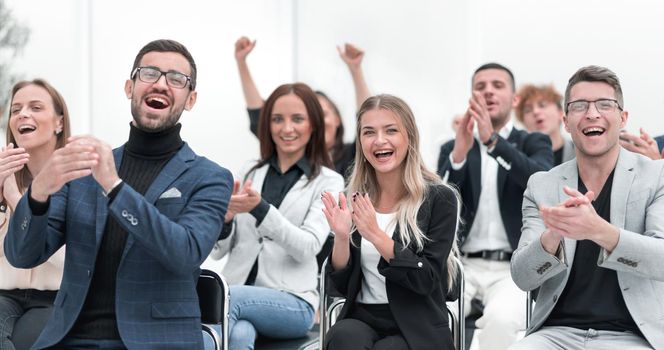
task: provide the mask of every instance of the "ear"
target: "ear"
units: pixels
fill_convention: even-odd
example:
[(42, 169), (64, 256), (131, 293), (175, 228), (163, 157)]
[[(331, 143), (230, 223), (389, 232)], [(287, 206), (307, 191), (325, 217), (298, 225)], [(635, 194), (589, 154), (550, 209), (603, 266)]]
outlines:
[(124, 89), (125, 91), (126, 97), (129, 99), (131, 99), (133, 91), (133, 81), (128, 79), (129, 80), (126, 80)]
[(55, 127), (56, 133), (56, 134), (60, 134), (63, 131), (64, 117), (63, 115), (59, 115), (58, 117), (57, 115), (56, 125), (56, 129)]
[(620, 114), (621, 121), (620, 124), (620, 129), (623, 129), (625, 126), (627, 122), (628, 118), (628, 112), (626, 111), (622, 111)]
[(564, 114), (563, 113), (562, 122), (563, 120), (565, 130), (569, 133), (570, 133), (570, 130), (568, 124), (568, 119), (566, 115)]
[(197, 97), (197, 91), (191, 91), (189, 94), (185, 103), (185, 110), (190, 111), (193, 107), (195, 104)]
[(520, 100), (520, 96), (515, 92), (514, 92), (512, 100), (512, 108), (515, 109), (518, 105)]

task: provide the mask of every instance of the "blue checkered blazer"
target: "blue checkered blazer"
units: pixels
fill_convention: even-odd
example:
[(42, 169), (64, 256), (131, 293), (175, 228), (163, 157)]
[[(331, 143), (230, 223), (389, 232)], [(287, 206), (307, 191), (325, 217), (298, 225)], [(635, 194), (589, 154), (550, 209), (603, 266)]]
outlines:
[[(124, 343), (130, 349), (203, 349), (200, 316), (196, 287), (201, 264), (209, 254), (220, 233), (233, 185), (233, 179), (230, 172), (207, 159), (198, 156), (185, 144), (163, 169), (143, 197), (125, 183), (110, 204), (95, 180), (90, 176), (70, 182), (50, 198), (48, 215), (33, 216), (26, 195), (21, 199), (10, 223), (5, 242), (6, 257), (12, 265), (21, 268), (32, 268), (44, 262), (63, 244), (67, 245), (63, 279), (54, 304), (54, 312), (32, 349), (41, 349), (55, 345), (65, 337), (79, 315), (87, 294), (107, 218), (111, 214), (129, 234), (119, 267), (116, 284), (116, 314), (119, 332)], [(120, 166), (123, 147), (114, 150), (116, 168)]]

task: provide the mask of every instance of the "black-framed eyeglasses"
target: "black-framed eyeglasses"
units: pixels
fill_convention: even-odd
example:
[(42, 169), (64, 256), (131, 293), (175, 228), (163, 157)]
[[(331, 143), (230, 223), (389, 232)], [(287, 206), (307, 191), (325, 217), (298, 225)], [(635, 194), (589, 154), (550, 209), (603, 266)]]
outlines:
[(620, 105), (617, 100), (611, 99), (600, 99), (592, 101), (584, 100), (580, 100), (574, 101), (567, 103), (566, 108), (568, 114), (579, 115), (585, 115), (589, 109), (590, 103), (594, 103), (595, 107), (600, 114), (606, 114), (614, 112), (617, 109), (621, 111), (624, 109)]
[(186, 87), (188, 82), (191, 89), (191, 77), (179, 72), (173, 71), (163, 72), (156, 68), (152, 67), (137, 67), (132, 73), (131, 77), (134, 78), (138, 75), (138, 77), (142, 82), (149, 83), (155, 83), (160, 79), (163, 74), (168, 85), (169, 86), (175, 88), (181, 89)]

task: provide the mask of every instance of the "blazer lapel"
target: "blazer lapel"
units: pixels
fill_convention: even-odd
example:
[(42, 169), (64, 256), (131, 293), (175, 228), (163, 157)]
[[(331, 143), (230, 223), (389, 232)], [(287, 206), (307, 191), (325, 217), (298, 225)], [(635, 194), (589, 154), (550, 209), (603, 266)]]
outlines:
[(269, 166), (269, 164), (266, 164), (253, 171), (253, 175), (251, 176), (253, 189), (257, 191), (259, 193), (261, 193), (265, 178), (266, 177)]
[[(567, 200), (569, 197), (564, 191), (564, 186), (574, 189), (578, 189), (578, 171), (576, 159), (573, 160), (563, 165), (564, 169), (558, 189), (558, 203), (555, 203), (556, 205)], [(569, 266), (572, 266), (572, 264), (574, 257), (577, 241), (573, 239), (564, 238), (565, 256)], [(568, 269), (568, 275), (570, 270)]]
[(173, 182), (184, 172), (189, 168), (188, 162), (194, 159), (193, 151), (189, 148), (187, 144), (185, 143), (182, 148), (164, 167), (157, 176), (146, 192), (145, 197), (147, 201), (154, 204), (162, 193), (164, 193)]
[(300, 200), (302, 195), (304, 195), (304, 189), (307, 183), (308, 179), (304, 173), (297, 182), (293, 186), (288, 192), (284, 198), (279, 208), (279, 210), (283, 212), (287, 211), (290, 206), (296, 203)]
[(610, 216), (610, 222), (614, 225), (620, 228), (625, 228), (625, 216), (627, 209), (627, 203), (628, 197), (635, 175), (634, 169), (636, 160), (636, 157), (630, 152), (622, 148), (621, 149), (614, 173), (614, 175), (611, 195)]
[[(155, 204), (160, 195), (167, 190), (170, 185), (189, 167), (188, 162), (194, 159), (195, 155), (185, 142), (182, 147), (162, 169), (148, 189), (144, 197), (149, 203)], [(132, 235), (128, 235), (122, 258), (126, 255), (135, 241)]]
[[(506, 179), (508, 174), (508, 170), (506, 170), (499, 162), (498, 166), (497, 181), (497, 189), (499, 201), (502, 197), (504, 190)], [(519, 136), (518, 132), (516, 128), (512, 128), (512, 130), (509, 135), (507, 141), (511, 144), (516, 148), (516, 143)]]

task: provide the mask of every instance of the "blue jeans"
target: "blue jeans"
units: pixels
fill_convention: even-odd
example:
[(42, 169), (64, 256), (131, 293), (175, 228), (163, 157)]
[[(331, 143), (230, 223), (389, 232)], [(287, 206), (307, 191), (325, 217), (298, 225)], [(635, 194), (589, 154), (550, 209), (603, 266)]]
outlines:
[(16, 289), (14, 290), (0, 290), (0, 350), (28, 349), (34, 342), (40, 334), (52, 312), (52, 306), (56, 293), (55, 291), (43, 291), (28, 289), (22, 290)]
[(302, 299), (289, 293), (268, 288), (252, 286), (230, 286), (229, 344), (230, 350), (240, 350), (253, 349), (255, 340), (258, 334), (274, 338), (280, 338), (285, 339), (303, 337), (313, 325), (314, 313), (312, 306)]

